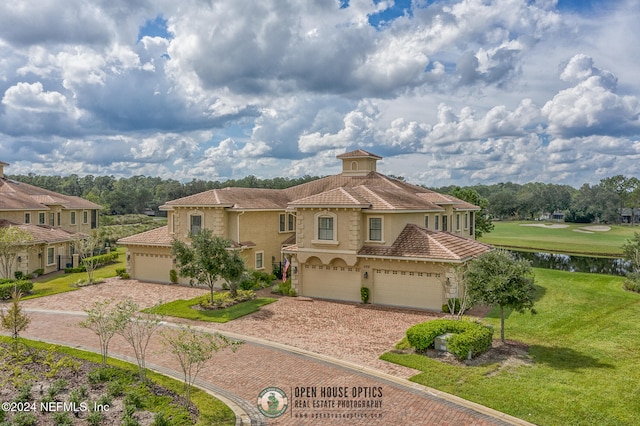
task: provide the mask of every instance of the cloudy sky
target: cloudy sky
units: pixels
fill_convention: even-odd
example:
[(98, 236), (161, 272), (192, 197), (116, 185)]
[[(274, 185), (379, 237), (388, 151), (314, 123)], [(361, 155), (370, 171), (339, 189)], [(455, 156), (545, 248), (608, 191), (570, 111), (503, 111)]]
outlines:
[(634, 0), (263, 0), (21, 0), (0, 3), (0, 161), (11, 163), (7, 174), (147, 175), (181, 180), (242, 178), (250, 173), (259, 177), (326, 175), (340, 171), (336, 155), (359, 147), (383, 156), (378, 170), (430, 186), (533, 181), (579, 185), (617, 174), (640, 176), (640, 25), (640, 2)]

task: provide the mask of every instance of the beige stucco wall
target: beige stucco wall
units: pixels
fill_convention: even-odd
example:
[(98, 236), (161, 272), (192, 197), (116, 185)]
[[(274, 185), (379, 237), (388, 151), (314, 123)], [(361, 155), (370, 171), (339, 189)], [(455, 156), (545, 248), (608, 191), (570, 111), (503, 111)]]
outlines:
[(190, 230), (190, 217), (193, 215), (202, 215), (202, 227), (211, 230), (213, 234), (221, 237), (228, 238), (228, 224), (227, 213), (223, 207), (207, 207), (189, 208), (177, 207), (168, 213), (170, 235), (181, 241), (187, 241)]
[[(30, 224), (37, 225), (43, 224), (48, 226), (59, 227), (72, 232), (82, 232), (87, 234), (91, 234), (91, 218), (92, 210), (68, 210), (58, 206), (51, 206), (51, 210), (20, 210), (4, 211), (0, 212), (0, 218), (9, 220), (18, 223), (25, 223), (26, 214), (30, 213)], [(71, 225), (71, 212), (76, 212), (76, 221), (75, 225)], [(44, 213), (44, 223), (40, 223), (40, 213)], [(87, 212), (87, 223), (83, 221), (84, 213), (82, 212)], [(53, 214), (53, 224), (51, 221), (51, 214)], [(95, 215), (99, 216), (97, 211)]]

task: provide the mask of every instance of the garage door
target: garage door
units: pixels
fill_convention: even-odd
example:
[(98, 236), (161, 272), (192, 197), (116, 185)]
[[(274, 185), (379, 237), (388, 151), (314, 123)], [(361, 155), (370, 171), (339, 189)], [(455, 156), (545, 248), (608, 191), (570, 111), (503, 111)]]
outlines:
[(172, 258), (169, 256), (160, 255), (140, 254), (139, 253), (134, 255), (133, 276), (131, 277), (141, 281), (164, 283), (170, 283), (169, 272), (172, 267)]
[(440, 281), (434, 274), (428, 273), (410, 272), (395, 270), (386, 270), (374, 269), (374, 283), (372, 295), (372, 303), (396, 306), (412, 307), (424, 309), (441, 310), (443, 302), (443, 289)]
[(329, 265), (310, 265), (306, 264), (303, 270), (302, 281), (302, 296), (357, 302), (360, 301), (360, 275), (359, 268), (355, 268)]

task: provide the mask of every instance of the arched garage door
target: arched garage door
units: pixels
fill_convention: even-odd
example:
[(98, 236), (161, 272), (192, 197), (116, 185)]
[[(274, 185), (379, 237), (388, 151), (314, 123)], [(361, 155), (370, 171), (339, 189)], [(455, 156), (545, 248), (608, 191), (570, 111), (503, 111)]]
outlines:
[(170, 283), (169, 271), (172, 269), (172, 257), (165, 255), (157, 255), (137, 253), (133, 255), (134, 262), (133, 267), (133, 275), (132, 277), (140, 281), (163, 283)]
[(372, 298), (373, 303), (396, 306), (411, 307), (434, 310), (441, 310), (444, 299), (443, 298), (444, 292), (440, 281), (436, 274), (417, 272), (411, 272), (395, 270), (381, 269), (374, 269), (374, 282)]
[(302, 290), (301, 295), (311, 297), (356, 302), (360, 301), (360, 272), (359, 268), (349, 267), (341, 261), (336, 261), (329, 265), (322, 265), (312, 261), (306, 263), (303, 268), (302, 283)]

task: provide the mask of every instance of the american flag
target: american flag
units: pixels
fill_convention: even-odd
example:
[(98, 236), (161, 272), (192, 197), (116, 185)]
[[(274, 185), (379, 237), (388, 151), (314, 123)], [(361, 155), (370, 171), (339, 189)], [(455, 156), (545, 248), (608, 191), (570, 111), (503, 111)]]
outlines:
[(290, 265), (290, 263), (286, 257), (285, 257), (283, 270), (282, 277), (283, 282), (286, 282), (287, 277), (286, 279), (288, 269)]

